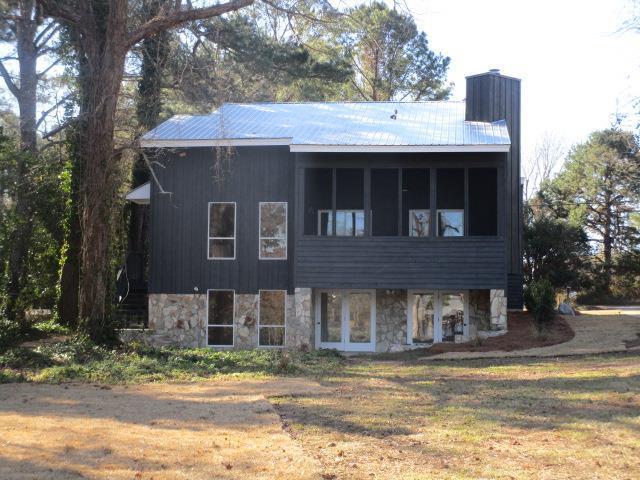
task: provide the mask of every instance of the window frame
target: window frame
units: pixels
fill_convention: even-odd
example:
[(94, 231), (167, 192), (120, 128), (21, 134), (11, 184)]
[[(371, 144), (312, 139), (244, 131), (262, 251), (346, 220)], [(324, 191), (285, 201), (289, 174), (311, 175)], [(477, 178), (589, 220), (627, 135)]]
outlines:
[[(466, 230), (466, 218), (465, 209), (436, 209), (436, 230), (435, 234), (436, 238), (454, 238), (467, 237)], [(461, 235), (439, 235), (440, 229), (440, 212), (462, 212), (462, 227), (463, 231)]]
[[(207, 260), (236, 260), (237, 236), (237, 202), (219, 201), (209, 201), (207, 209)], [(233, 237), (214, 237), (210, 236), (211, 230), (211, 206), (215, 204), (232, 204), (234, 207), (234, 228)], [(210, 240), (229, 240), (233, 239), (233, 257), (215, 257), (211, 255)]]
[[(286, 201), (259, 201), (258, 224), (258, 256), (259, 260), (288, 260), (288, 202)], [(282, 238), (274, 237), (264, 237), (261, 235), (262, 225), (262, 204), (284, 204), (285, 208), (285, 233), (284, 237), (285, 245), (285, 252), (284, 257), (262, 257), (262, 253), (261, 244), (262, 240), (282, 240)]]
[[(207, 321), (205, 333), (205, 343), (207, 347), (220, 348), (231, 348), (235, 347), (236, 324), (235, 320), (236, 316), (236, 293), (234, 289), (207, 289), (206, 306), (207, 317)], [(210, 292), (214, 292), (215, 291), (228, 292), (232, 292), (233, 296), (233, 306), (232, 323), (231, 325), (221, 324), (213, 324), (209, 323), (209, 316), (210, 312), (209, 303)], [(209, 344), (209, 327), (221, 327), (232, 328), (232, 344), (228, 345), (217, 345)]]
[[(260, 289), (258, 292), (258, 314), (257, 333), (258, 347), (263, 348), (275, 348), (280, 349), (285, 348), (286, 344), (287, 318), (287, 291), (280, 289)], [(284, 292), (284, 323), (281, 325), (270, 325), (272, 324), (263, 325), (261, 321), (262, 314), (261, 307), (261, 298), (262, 292)], [(283, 345), (262, 345), (260, 342), (260, 332), (261, 328), (283, 328)]]

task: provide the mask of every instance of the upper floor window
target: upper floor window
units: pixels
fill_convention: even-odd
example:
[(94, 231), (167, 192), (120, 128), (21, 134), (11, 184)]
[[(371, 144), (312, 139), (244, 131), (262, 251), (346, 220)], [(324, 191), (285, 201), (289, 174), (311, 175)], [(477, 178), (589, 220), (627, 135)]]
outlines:
[(428, 237), (430, 233), (431, 218), (430, 205), (430, 170), (425, 168), (406, 168), (402, 170), (402, 204), (403, 214), (402, 233), (405, 236), (418, 237)]
[(461, 168), (442, 168), (437, 170), (436, 177), (436, 194), (437, 236), (463, 236), (465, 233), (465, 169)]
[(259, 207), (259, 229), (260, 233), (259, 244), (259, 259), (287, 259), (287, 202), (260, 202)]
[(364, 236), (365, 231), (364, 188), (364, 169), (360, 168), (309, 168), (305, 170), (304, 219), (304, 235)]
[(209, 202), (209, 209), (208, 246), (208, 259), (235, 259), (236, 216), (236, 204), (233, 202)]

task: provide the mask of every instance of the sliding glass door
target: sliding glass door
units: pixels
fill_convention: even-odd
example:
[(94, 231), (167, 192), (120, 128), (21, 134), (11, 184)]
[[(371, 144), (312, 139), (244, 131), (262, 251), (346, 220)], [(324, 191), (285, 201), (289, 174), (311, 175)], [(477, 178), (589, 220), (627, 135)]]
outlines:
[(316, 347), (321, 348), (332, 348), (345, 351), (375, 351), (375, 290), (324, 290), (318, 292), (316, 296)]
[(414, 290), (408, 292), (407, 327), (407, 344), (425, 344), (456, 341), (456, 337), (464, 339), (469, 337), (468, 324), (468, 301), (466, 292), (454, 292), (422, 291)]

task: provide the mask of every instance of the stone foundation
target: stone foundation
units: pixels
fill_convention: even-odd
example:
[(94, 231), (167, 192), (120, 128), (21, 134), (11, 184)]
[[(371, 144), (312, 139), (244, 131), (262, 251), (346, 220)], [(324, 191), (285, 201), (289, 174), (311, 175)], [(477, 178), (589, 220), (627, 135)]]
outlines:
[[(123, 341), (139, 341), (157, 346), (206, 347), (207, 301), (207, 294), (149, 294), (149, 328), (142, 330), (123, 329), (119, 334)], [(311, 289), (296, 289), (295, 295), (287, 295), (285, 306), (286, 317), (285, 330), (285, 348), (312, 349), (314, 344)], [(245, 349), (258, 347), (259, 294), (235, 294), (234, 334), (234, 346), (228, 348)]]
[(490, 331), (502, 331), (506, 332), (507, 328), (507, 298), (504, 290), (498, 290), (492, 289), (490, 292)]
[[(149, 294), (149, 330), (122, 330), (121, 335), (123, 341), (139, 341), (159, 346), (166, 345), (189, 347), (206, 347), (207, 294)], [(391, 289), (377, 289), (376, 294), (376, 352), (399, 351), (414, 348), (407, 344), (407, 290)], [(468, 297), (469, 339), (501, 334), (507, 331), (507, 301), (504, 290), (469, 290)], [(313, 301), (313, 291), (308, 288), (297, 288), (292, 296), (287, 293), (285, 308), (286, 315), (285, 348), (309, 350), (314, 348), (315, 333)], [(259, 294), (235, 294), (234, 349), (258, 348)]]

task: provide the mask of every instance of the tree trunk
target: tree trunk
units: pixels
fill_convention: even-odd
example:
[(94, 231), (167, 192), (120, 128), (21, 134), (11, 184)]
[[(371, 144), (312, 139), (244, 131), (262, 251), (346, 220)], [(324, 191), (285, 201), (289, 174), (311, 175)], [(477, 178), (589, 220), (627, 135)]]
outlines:
[(20, 154), (17, 160), (17, 172), (19, 181), (25, 183), (17, 187), (14, 200), (16, 224), (10, 236), (10, 250), (9, 254), (6, 314), (7, 318), (19, 321), (25, 330), (24, 319), (24, 306), (20, 304), (19, 299), (27, 277), (27, 262), (29, 246), (32, 233), (32, 210), (28, 177), (29, 161), (37, 155), (36, 113), (37, 91), (37, 50), (35, 40), (38, 25), (35, 18), (35, 0), (23, 0), (20, 5), (20, 16), (16, 23), (16, 43), (19, 65), (19, 75), (20, 83), (16, 98), (19, 108), (20, 142)]
[(82, 210), (80, 220), (82, 242), (80, 255), (81, 277), (79, 297), (80, 326), (93, 340), (102, 341), (110, 335), (112, 328), (108, 320), (108, 295), (111, 283), (110, 266), (110, 242), (112, 227), (113, 209), (116, 192), (116, 178), (118, 159), (114, 153), (113, 143), (115, 114), (124, 68), (126, 49), (123, 44), (126, 37), (126, 0), (111, 2), (106, 27), (90, 39), (85, 36), (84, 41), (86, 46), (88, 77), (85, 84), (86, 111), (80, 113), (87, 116), (83, 123), (79, 146), (83, 163), (82, 183), (80, 188)]

